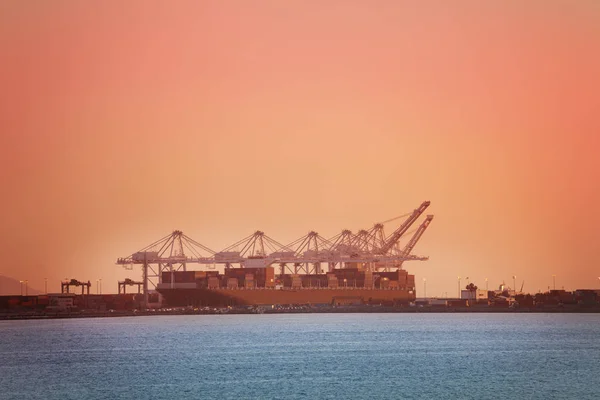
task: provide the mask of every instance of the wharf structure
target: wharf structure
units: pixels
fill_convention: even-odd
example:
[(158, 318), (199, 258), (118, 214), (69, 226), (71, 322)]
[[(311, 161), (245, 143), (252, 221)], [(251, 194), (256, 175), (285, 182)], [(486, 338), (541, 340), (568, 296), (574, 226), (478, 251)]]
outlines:
[[(41, 295), (8, 295), (0, 296), (0, 319), (84, 317), (89, 316), (156, 315), (147, 311), (157, 311), (177, 314), (182, 313), (217, 314), (227, 313), (270, 312), (425, 312), (569, 312), (581, 313), (586, 312), (600, 313), (600, 289), (579, 289), (572, 292), (557, 290), (534, 294), (517, 294), (511, 303), (503, 296), (496, 296), (494, 291), (490, 291), (488, 300), (473, 300), (453, 298), (418, 298), (408, 306), (396, 297), (387, 297), (394, 300), (387, 300), (383, 297), (372, 297), (370, 302), (361, 300), (363, 294), (373, 295), (377, 290), (353, 289), (341, 289), (338, 296), (335, 289), (325, 289), (318, 293), (309, 288), (304, 290), (258, 289), (243, 289), (236, 292), (225, 289), (220, 290), (221, 298), (205, 299), (194, 290), (178, 289), (171, 292), (170, 301), (188, 304), (184, 307), (166, 305), (160, 310), (144, 309), (143, 294), (97, 294), (53, 293)], [(280, 301), (279, 306), (262, 306), (260, 301), (269, 302), (274, 299)], [(150, 304), (158, 304), (159, 293), (150, 294)], [(379, 292), (397, 296), (398, 290), (385, 290)], [(243, 301), (232, 302), (236, 297), (234, 293), (238, 293)], [(200, 302), (206, 301), (214, 306), (200, 306)], [(289, 297), (291, 293), (298, 293), (299, 298)], [(333, 303), (327, 303), (328, 298), (334, 298)], [(217, 304), (236, 304), (221, 307)], [(310, 303), (306, 302), (306, 297), (310, 299)], [(191, 305), (196, 300), (197, 306)]]
[[(162, 304), (170, 306), (214, 306), (280, 304), (344, 304), (409, 303), (416, 299), (415, 278), (403, 268), (404, 261), (425, 260), (429, 257), (412, 255), (412, 251), (432, 220), (434, 215), (427, 215), (414, 232), (409, 230), (429, 206), (430, 201), (425, 201), (411, 212), (353, 233), (347, 229), (327, 240), (314, 231), (287, 245), (283, 245), (258, 231), (219, 252), (215, 252), (179, 231), (174, 232), (130, 256), (117, 259), (117, 264), (131, 270), (135, 264), (141, 267), (145, 308), (150, 306), (149, 294), (159, 292)], [(400, 219), (404, 221), (388, 235), (384, 232), (384, 225)], [(187, 270), (190, 264), (200, 266), (200, 270)], [(406, 236), (410, 237), (401, 246), (400, 242)]]

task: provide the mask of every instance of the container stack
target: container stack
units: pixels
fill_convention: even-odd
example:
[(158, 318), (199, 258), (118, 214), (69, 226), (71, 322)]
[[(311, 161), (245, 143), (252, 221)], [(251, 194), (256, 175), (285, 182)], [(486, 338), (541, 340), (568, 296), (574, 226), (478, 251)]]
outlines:
[(389, 278), (385, 277), (384, 277), (380, 279), (380, 288), (383, 289), (388, 289), (389, 287), (390, 282)]
[(302, 288), (302, 280), (301, 276), (297, 275), (293, 275), (292, 278), (292, 289), (298, 289)]
[(227, 283), (227, 288), (230, 289), (237, 289), (238, 287), (238, 279), (236, 278), (228, 278)]
[(407, 285), (407, 281), (408, 273), (406, 270), (400, 269), (396, 272), (398, 272), (398, 283), (399, 287), (405, 289)]
[(368, 289), (372, 289), (373, 287), (373, 275), (372, 271), (365, 271), (364, 278), (364, 288)]
[(338, 287), (338, 278), (333, 274), (327, 274), (328, 282), (328, 287), (333, 289), (337, 289)]
[(220, 287), (219, 282), (219, 278), (215, 276), (210, 276), (208, 279), (207, 285), (209, 289), (217, 289)]
[(246, 273), (245, 276), (244, 283), (244, 287), (247, 289), (252, 289), (255, 287), (254, 274), (250, 273)]

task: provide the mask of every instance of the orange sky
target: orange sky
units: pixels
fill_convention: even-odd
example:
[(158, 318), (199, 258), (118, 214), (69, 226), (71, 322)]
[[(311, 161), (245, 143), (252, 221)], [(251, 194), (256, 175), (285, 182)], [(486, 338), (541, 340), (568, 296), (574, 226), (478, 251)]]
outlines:
[(600, 287), (599, 225), (600, 176), (600, 1), (584, 1), (285, 1), (95, 2), (61, 1), (29, 3), (15, 0), (0, 3), (0, 98), (2, 214), (0, 249), (3, 259), (0, 274), (29, 280), (30, 286), (41, 288), (47, 276), (50, 291), (58, 291), (60, 278), (102, 279), (104, 292), (116, 291), (116, 279), (141, 277), (114, 265), (115, 258), (132, 253), (177, 228), (216, 251), (259, 229), (286, 244), (314, 229), (329, 238), (344, 228), (355, 230), (412, 210), (424, 200), (431, 200), (430, 212), (437, 216), (414, 252), (430, 256), (429, 262), (405, 264), (422, 288), (422, 278), (427, 278), (427, 295), (456, 294), (456, 276), (469, 277), (483, 288), (486, 276), (494, 286), (516, 274), (525, 291), (547, 289), (556, 273), (558, 288)]

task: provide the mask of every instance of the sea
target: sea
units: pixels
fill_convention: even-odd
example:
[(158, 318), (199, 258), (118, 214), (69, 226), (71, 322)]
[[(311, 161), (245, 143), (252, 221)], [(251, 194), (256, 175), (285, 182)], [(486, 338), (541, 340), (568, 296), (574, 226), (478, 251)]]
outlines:
[(151, 316), (71, 319), (0, 321), (0, 399), (372, 399), (600, 399), (600, 314), (452, 313), (337, 314), (294, 314)]

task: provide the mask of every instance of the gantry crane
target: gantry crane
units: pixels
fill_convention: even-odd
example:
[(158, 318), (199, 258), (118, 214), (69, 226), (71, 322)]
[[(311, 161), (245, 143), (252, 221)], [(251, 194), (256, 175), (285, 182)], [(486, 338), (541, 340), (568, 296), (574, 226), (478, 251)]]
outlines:
[[(321, 263), (330, 258), (330, 248), (332, 243), (327, 240), (314, 231), (310, 231), (308, 234), (298, 239), (275, 252), (271, 256), (277, 258), (280, 268), (280, 272), (283, 276), (286, 272), (297, 274), (302, 272), (306, 274), (319, 274), (322, 272)], [(288, 266), (288, 264), (293, 265), (293, 268)]]
[(71, 286), (75, 286), (77, 287), (81, 286), (81, 294), (84, 295), (85, 290), (87, 287), (87, 295), (89, 295), (89, 293), (91, 285), (90, 281), (87, 282), (79, 281), (75, 279), (69, 279), (71, 280), (66, 280), (61, 282), (61, 293), (70, 293), (70, 288)]
[[(423, 221), (416, 231), (407, 244), (401, 252), (404, 256), (409, 256), (412, 251), (419, 240), (431, 222), (434, 216), (432, 215), (427, 215), (426, 219)], [(397, 268), (401, 268), (402, 264), (403, 264), (404, 260), (400, 260)]]
[[(401, 265), (404, 260), (427, 260), (428, 258), (411, 255), (410, 252), (432, 219), (430, 215), (403, 251), (394, 251), (398, 246), (398, 242), (429, 205), (430, 201), (426, 201), (411, 213), (375, 225), (369, 230), (360, 230), (356, 236), (349, 230), (344, 230), (338, 235), (328, 240), (313, 231), (288, 245), (283, 245), (265, 235), (263, 231), (258, 231), (217, 253), (187, 236), (180, 231), (176, 231), (129, 256), (117, 259), (117, 264), (129, 269), (136, 265), (142, 266), (144, 303), (147, 308), (150, 285), (157, 287), (162, 281), (163, 272), (187, 271), (187, 265), (193, 263), (207, 266), (213, 270), (218, 264), (228, 268), (235, 264), (243, 268), (259, 268), (277, 264), (281, 267), (281, 274), (285, 273), (287, 265), (293, 265), (292, 273), (322, 274), (321, 263), (327, 264), (330, 270), (342, 265), (352, 265), (375, 266), (378, 262), (387, 265)], [(384, 233), (383, 224), (409, 216), (388, 238)], [(175, 281), (171, 275), (171, 282)], [(134, 285), (139, 283), (131, 281)]]
[(127, 278), (123, 281), (119, 281), (118, 284), (118, 293), (121, 294), (121, 293), (126, 294), (126, 286), (132, 286), (137, 285), (138, 287), (138, 294), (142, 293), (141, 292), (141, 288), (144, 286), (144, 282), (140, 281), (134, 281), (129, 278)]
[[(215, 261), (214, 256), (215, 252), (185, 235), (182, 231), (176, 230), (169, 235), (164, 237), (130, 256), (117, 259), (117, 264), (131, 270), (134, 265), (142, 265), (144, 302), (144, 306), (147, 307), (149, 294), (149, 283), (155, 287), (162, 281), (162, 272), (187, 271), (187, 264), (192, 263), (210, 265), (214, 265)], [(189, 257), (185, 254), (186, 250), (193, 255)], [(204, 256), (207, 252), (210, 256)]]
[(395, 245), (398, 241), (406, 232), (425, 210), (430, 205), (430, 201), (424, 201), (420, 206), (420, 207), (414, 210), (406, 221), (387, 238), (385, 243), (382, 247), (373, 250), (377, 254), (386, 255)]

